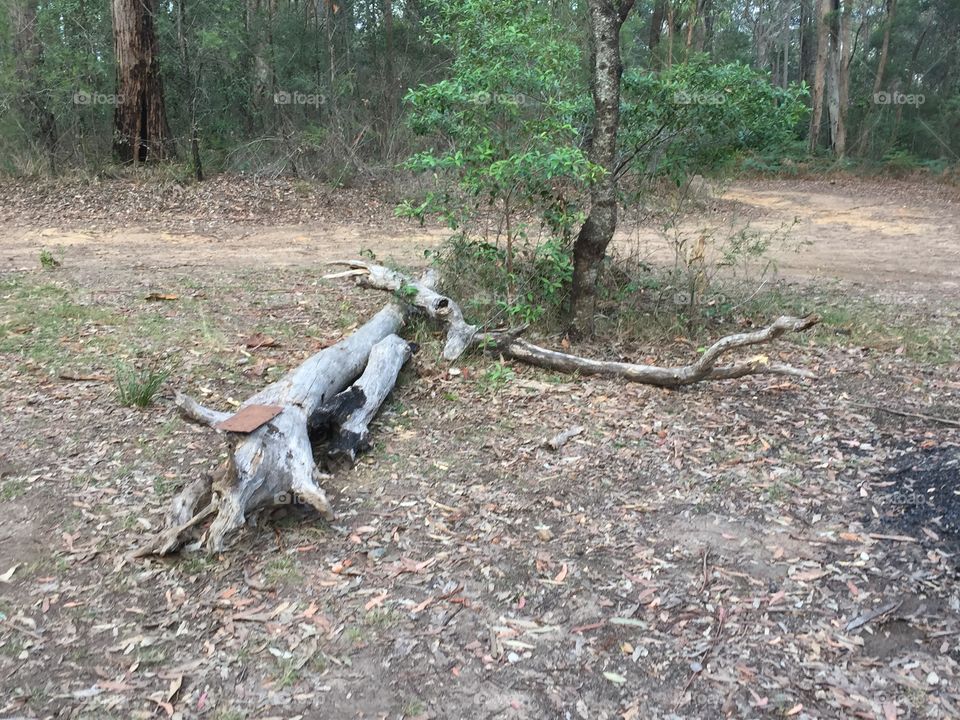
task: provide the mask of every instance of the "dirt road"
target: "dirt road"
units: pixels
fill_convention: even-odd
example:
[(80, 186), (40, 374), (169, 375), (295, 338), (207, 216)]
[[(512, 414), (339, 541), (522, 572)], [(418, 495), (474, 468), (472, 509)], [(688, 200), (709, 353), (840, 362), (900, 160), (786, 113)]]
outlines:
[[(686, 216), (679, 230), (690, 235), (708, 233), (716, 242), (746, 227), (769, 235), (790, 227), (788, 245), (801, 247), (798, 251), (784, 248), (773, 252), (781, 276), (793, 279), (837, 279), (923, 295), (960, 295), (960, 190), (909, 182), (848, 180), (843, 182), (792, 180), (737, 183), (726, 189), (718, 201), (704, 200), (703, 211)], [(381, 258), (404, 263), (422, 263), (424, 250), (434, 247), (448, 235), (443, 227), (423, 228), (412, 222), (391, 218), (390, 203), (380, 203), (375, 214), (343, 222), (336, 217), (353, 213), (328, 212), (329, 218), (295, 223), (270, 223), (270, 213), (230, 222), (230, 209), (206, 216), (203, 206), (188, 213), (140, 213), (140, 224), (117, 228), (120, 210), (101, 203), (97, 212), (82, 212), (91, 203), (80, 199), (77, 212), (64, 211), (65, 221), (39, 214), (26, 222), (20, 217), (0, 224), (1, 266), (7, 270), (34, 268), (41, 248), (50, 249), (73, 268), (96, 273), (110, 267), (150, 270), (187, 267), (250, 268), (291, 267), (374, 251)], [(616, 245), (668, 262), (669, 247), (663, 231), (655, 222), (638, 227), (623, 226)], [(363, 205), (363, 197), (351, 201)]]

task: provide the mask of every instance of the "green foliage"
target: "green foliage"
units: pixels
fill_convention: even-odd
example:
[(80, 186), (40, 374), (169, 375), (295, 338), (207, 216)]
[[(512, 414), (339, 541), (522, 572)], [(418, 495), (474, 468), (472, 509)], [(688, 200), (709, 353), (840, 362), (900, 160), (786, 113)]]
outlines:
[(447, 291), (456, 297), (465, 298), (464, 305), (469, 315), (487, 325), (518, 323), (550, 323), (560, 320), (567, 297), (573, 270), (572, 252), (569, 244), (558, 238), (549, 238), (541, 243), (525, 242), (516, 248), (512, 263), (507, 264), (507, 251), (490, 242), (469, 239), (460, 234), (449, 241), (434, 261), (442, 267)]
[(510, 366), (498, 361), (490, 365), (481, 380), (480, 384), (482, 388), (491, 393), (498, 391), (515, 378), (515, 373)]
[(621, 145), (630, 163), (631, 172), (644, 176), (667, 176), (679, 185), (691, 175), (700, 172), (714, 172), (748, 153), (785, 154), (796, 141), (806, 110), (803, 100), (808, 92), (802, 85), (785, 89), (772, 85), (768, 76), (739, 63), (712, 65), (702, 56), (688, 63), (678, 64), (660, 73), (635, 70), (624, 74)]
[(505, 0), (466, 0), (451, 2), (430, 1), (435, 18), (427, 25), (435, 43), (449, 48), (453, 55), (446, 79), (411, 90), (406, 97), (410, 126), (417, 135), (429, 137), (433, 146), (410, 157), (403, 166), (415, 172), (432, 174), (437, 186), (422, 203), (402, 205), (398, 214), (422, 218), (429, 213), (440, 213), (453, 230), (465, 226), (479, 211), (492, 209), (498, 213), (507, 245), (528, 232), (515, 218), (531, 210), (549, 225), (550, 233), (567, 238), (582, 216), (572, 198), (598, 176), (599, 169), (592, 165), (577, 142), (578, 131), (574, 124), (578, 83), (579, 50), (569, 31), (555, 20), (546, 5), (528, 0), (518, 3)]
[(118, 365), (115, 374), (115, 382), (118, 400), (122, 406), (144, 408), (149, 406), (165, 381), (166, 381), (172, 372), (168, 369), (159, 369), (152, 367), (138, 369), (128, 366)]

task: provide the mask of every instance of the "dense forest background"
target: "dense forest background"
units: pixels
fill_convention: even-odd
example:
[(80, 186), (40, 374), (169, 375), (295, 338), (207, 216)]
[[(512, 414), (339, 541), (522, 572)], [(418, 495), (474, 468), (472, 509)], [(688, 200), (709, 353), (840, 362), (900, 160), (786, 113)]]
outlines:
[[(66, 168), (105, 168), (122, 160), (171, 159), (188, 176), (201, 170), (312, 177), (343, 184), (392, 172), (402, 162), (431, 143), (430, 133), (411, 122), (410, 90), (449, 78), (458, 57), (457, 38), (445, 33), (453, 12), (482, 18), (504, 4), (468, 0), (454, 3), (378, 0), (8, 0), (0, 13), (0, 171), (14, 174), (61, 172)], [(942, 170), (956, 163), (960, 146), (960, 4), (956, 0), (645, 0), (637, 3), (621, 31), (625, 74), (697, 73), (742, 66), (762, 73), (772, 88), (791, 89), (809, 110), (796, 117), (790, 138), (740, 155), (751, 167), (776, 171), (811, 160)], [(580, 51), (561, 56), (566, 63), (560, 68), (573, 92), (589, 99), (588, 57), (590, 47), (586, 2), (538, 2), (538, 11), (548, 13), (537, 40), (545, 54), (553, 52), (550, 41)], [(512, 63), (537, 65), (537, 57), (490, 57), (481, 101), (494, 102), (517, 93), (509, 71)], [(160, 104), (138, 106), (123, 119), (117, 85), (137, 74)], [(150, 151), (122, 147), (123, 122), (155, 126), (161, 142)], [(723, 99), (687, 95), (681, 101), (719, 104)], [(129, 31), (142, 45), (132, 58)], [(152, 68), (136, 68), (148, 56)]]

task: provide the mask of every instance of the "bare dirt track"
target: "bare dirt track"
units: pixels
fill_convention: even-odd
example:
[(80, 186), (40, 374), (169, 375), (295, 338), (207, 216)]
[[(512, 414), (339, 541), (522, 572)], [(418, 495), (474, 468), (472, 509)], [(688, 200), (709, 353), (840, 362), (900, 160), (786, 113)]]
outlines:
[[(406, 263), (423, 263), (423, 251), (437, 246), (448, 234), (442, 227), (424, 227), (392, 218), (392, 203), (355, 191), (341, 198), (333, 191), (294, 191), (287, 184), (272, 188), (226, 180), (185, 200), (183, 188), (145, 190), (139, 214), (130, 212), (127, 184), (121, 194), (109, 185), (55, 193), (49, 199), (19, 187), (0, 189), (6, 212), (0, 215), (4, 267), (9, 270), (35, 267), (40, 248), (59, 250), (77, 268), (293, 267), (372, 250), (385, 259)], [(781, 276), (794, 279), (836, 279), (924, 294), (960, 296), (960, 188), (897, 180), (873, 181), (847, 178), (840, 180), (789, 180), (742, 182), (726, 187), (718, 199), (703, 199), (703, 211), (683, 219), (680, 226), (689, 233), (713, 228), (719, 236), (746, 227), (771, 233), (788, 226), (791, 243), (803, 249), (774, 253)], [(668, 261), (658, 222), (648, 222), (643, 227), (622, 230), (616, 243)], [(219, 191), (242, 195), (233, 202), (214, 204), (204, 198)], [(152, 209), (148, 200), (154, 193), (162, 197)], [(259, 203), (243, 197), (243, 193), (260, 198)]]
[[(597, 718), (960, 718), (960, 518), (956, 518), (960, 430), (928, 419), (890, 415), (883, 407), (958, 421), (960, 365), (954, 356), (934, 366), (911, 358), (899, 339), (883, 349), (855, 342), (828, 323), (815, 335), (765, 349), (779, 360), (816, 370), (816, 382), (760, 377), (673, 392), (587, 378), (571, 379), (473, 356), (452, 373), (437, 358), (438, 339), (430, 327), (411, 328), (422, 346), (374, 429), (375, 447), (353, 470), (336, 474), (326, 485), (338, 517), (331, 525), (293, 505), (265, 515), (221, 558), (190, 551), (169, 560), (125, 561), (158, 527), (176, 489), (217, 464), (223, 438), (179, 419), (170, 399), (175, 387), (225, 410), (317, 349), (341, 338), (387, 300), (368, 291), (322, 280), (321, 261), (368, 251), (413, 266), (444, 234), (394, 220), (390, 203), (356, 192), (218, 180), (207, 187), (130, 193), (125, 184), (96, 188), (3, 187), (0, 261), (0, 718), (11, 718), (285, 718)], [(955, 313), (960, 273), (957, 197), (951, 188), (909, 182), (774, 182), (737, 183), (714, 209), (684, 220), (691, 230), (737, 217), (773, 228), (797, 215), (807, 249), (781, 258), (781, 272), (800, 279), (836, 277), (868, 294), (895, 292), (932, 311)], [(173, 373), (150, 409), (121, 408), (112, 383), (117, 363), (167, 367)], [(697, 344), (682, 339), (645, 351), (654, 362), (687, 362)], [(587, 429), (556, 452), (543, 442), (575, 424)], [(40, 248), (51, 249), (63, 266), (40, 271)], [(603, 344), (582, 352), (617, 352)]]

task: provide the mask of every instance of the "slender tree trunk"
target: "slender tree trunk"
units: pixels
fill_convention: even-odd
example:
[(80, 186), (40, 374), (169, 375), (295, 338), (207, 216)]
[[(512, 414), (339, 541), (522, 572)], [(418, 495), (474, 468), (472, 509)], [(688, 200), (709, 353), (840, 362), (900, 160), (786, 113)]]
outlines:
[(274, 75), (272, 57), (272, 36), (273, 16), (271, 0), (247, 0), (247, 36), (252, 52), (252, 73), (251, 102), (253, 113), (252, 121), (254, 129), (261, 130), (269, 126), (280, 109), (276, 101), (283, 102), (282, 96), (275, 96), (277, 90)]
[(673, 58), (674, 40), (676, 28), (675, 23), (675, 9), (672, 0), (668, 0), (667, 7), (666, 27), (667, 29), (667, 46), (666, 69), (672, 67)]
[(194, 71), (191, 61), (186, 34), (187, 17), (186, 12), (186, 0), (178, 0), (177, 7), (177, 34), (181, 66), (190, 102), (190, 138), (191, 160), (195, 180), (200, 183), (203, 179), (202, 163), (199, 146), (199, 133), (197, 113), (198, 95), (198, 87), (200, 83), (200, 71), (199, 64)]
[(660, 68), (661, 63), (658, 56), (658, 49), (660, 44), (666, 11), (667, 0), (656, 0), (652, 14), (649, 33), (648, 46), (650, 52), (651, 66), (654, 69)]
[[(868, 100), (868, 108), (875, 108), (876, 97), (881, 91), (888, 61), (891, 31), (896, 11), (896, 0), (886, 0), (884, 20), (884, 28), (880, 53), (871, 96)], [(873, 113), (868, 110), (863, 117), (861, 134), (857, 142), (857, 150), (861, 155), (868, 152), (872, 127), (871, 123)]]
[(328, 87), (329, 91), (328, 104), (329, 111), (335, 123), (339, 123), (336, 83), (336, 70), (337, 56), (335, 44), (335, 32), (334, 27), (336, 10), (332, 0), (325, 0), (325, 25), (327, 48), (328, 70)]
[[(906, 80), (905, 86), (908, 93), (912, 88), (914, 75), (916, 71), (918, 58), (930, 28), (929, 24), (922, 31), (915, 44), (908, 64), (905, 72)], [(893, 149), (896, 145), (901, 124), (904, 105), (901, 102), (896, 104), (894, 127), (890, 139), (889, 149)], [(895, 84), (892, 90), (898, 91), (900, 87), (899, 79)]]
[(811, 118), (809, 130), (809, 147), (812, 152), (818, 147), (820, 129), (822, 118), (825, 79), (829, 53), (829, 24), (830, 0), (817, 0), (816, 27), (817, 46), (811, 95)]
[(620, 91), (622, 68), (620, 45), (620, 30), (634, 4), (632, 0), (589, 0), (591, 42), (591, 85), (595, 114), (589, 159), (606, 171), (591, 189), (591, 210), (574, 243), (574, 266), (571, 301), (571, 329), (576, 332), (592, 331), (595, 308), (596, 288), (603, 258), (617, 226), (618, 202), (615, 172), (617, 159), (617, 140), (620, 117)]
[(55, 117), (47, 105), (45, 95), (41, 83), (40, 71), (43, 63), (43, 52), (42, 45), (36, 34), (37, 17), (36, 12), (36, 3), (31, 0), (12, 0), (10, 4), (11, 22), (14, 35), (13, 44), (15, 59), (15, 74), (18, 86), (19, 101), (23, 115), (31, 128), (30, 132), (39, 141), (47, 156), (47, 161), (51, 172), (55, 170), (55, 159), (58, 137)]
[(384, 0), (383, 5), (385, 45), (384, 70), (384, 82), (385, 86), (384, 99), (382, 141), (383, 155), (389, 158), (391, 151), (391, 138), (396, 110), (397, 96), (395, 69), (393, 26), (393, 0)]
[(704, 5), (703, 18), (703, 32), (697, 44), (697, 51), (701, 52), (705, 51), (712, 52), (713, 42), (714, 16), (714, 11), (713, 0), (706, 0)]
[(829, 43), (826, 73), (826, 86), (828, 122), (830, 133), (830, 148), (839, 156), (843, 154), (838, 148), (842, 150), (844, 143), (844, 131), (841, 114), (841, 100), (840, 93), (842, 66), (841, 57), (843, 37), (839, 8), (840, 0), (831, 0), (831, 11), (829, 27)]
[(839, 39), (840, 47), (835, 52), (837, 67), (837, 91), (838, 101), (836, 131), (833, 144), (834, 151), (838, 158), (843, 158), (846, 153), (847, 127), (847, 117), (849, 105), (850, 66), (852, 58), (851, 18), (852, 6), (852, 0), (842, 0), (843, 7), (839, 23)]
[(800, 5), (799, 52), (799, 79), (812, 87), (814, 73), (813, 69), (816, 43), (815, 38), (816, 28), (813, 20), (814, 9), (811, 4), (812, 0), (801, 0)]
[(159, 49), (154, 27), (154, 0), (112, 0), (114, 45), (116, 58), (116, 102), (114, 116), (114, 152), (121, 163), (161, 160), (174, 154), (173, 146), (165, 109), (159, 61)]

